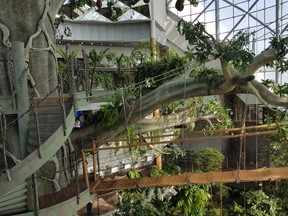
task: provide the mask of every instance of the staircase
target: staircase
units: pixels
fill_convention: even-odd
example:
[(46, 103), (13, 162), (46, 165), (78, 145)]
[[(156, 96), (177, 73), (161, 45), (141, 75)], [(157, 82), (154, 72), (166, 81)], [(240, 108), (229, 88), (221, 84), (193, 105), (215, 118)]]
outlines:
[[(34, 100), (35, 104), (38, 104), (34, 111), (30, 113), (29, 129), (28, 136), (28, 144), (27, 148), (29, 154), (38, 149), (41, 144), (45, 143), (50, 136), (60, 127), (64, 128), (62, 129), (64, 134), (66, 129), (64, 123), (67, 117), (65, 114), (70, 112), (72, 105), (73, 101), (71, 97), (66, 96), (61, 98), (61, 102), (58, 97), (49, 97), (42, 101), (41, 102), (41, 98), (35, 98)], [(65, 113), (62, 112), (64, 107)], [(41, 152), (39, 152), (39, 153), (41, 157)]]
[[(57, 96), (50, 96), (44, 99), (42, 98), (34, 98), (36, 106), (35, 113), (31, 112), (30, 115), (27, 150), (28, 156), (10, 170), (11, 180), (10, 182), (5, 174), (0, 176), (0, 215), (10, 215), (18, 213), (24, 213), (28, 211), (27, 200), (27, 179), (52, 157), (59, 149), (69, 136), (73, 128), (75, 117), (73, 106), (73, 98), (65, 94), (61, 99), (61, 102)], [(63, 107), (65, 111), (63, 114)]]

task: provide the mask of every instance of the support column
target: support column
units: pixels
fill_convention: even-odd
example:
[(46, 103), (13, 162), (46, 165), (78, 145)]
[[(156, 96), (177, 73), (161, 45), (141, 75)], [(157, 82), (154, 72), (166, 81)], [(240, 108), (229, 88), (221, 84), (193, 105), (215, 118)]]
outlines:
[(162, 170), (162, 156), (160, 153), (156, 158), (156, 165), (159, 170)]
[[(276, 31), (275, 29), (277, 39), (279, 39), (280, 33), (280, 15), (281, 11), (280, 11), (281, 9), (280, 4), (280, 0), (276, 0), (276, 11), (275, 15), (276, 13), (275, 19)], [(276, 66), (275, 73), (275, 82), (278, 83), (279, 83), (279, 72)]]
[[(156, 158), (156, 165), (159, 170), (162, 170), (162, 156), (160, 153)], [(160, 115), (160, 109), (158, 109), (153, 112), (153, 117), (156, 118), (154, 117), (159, 117)]]
[[(93, 151), (93, 167), (94, 181), (95, 183), (97, 180), (97, 154), (96, 156), (97, 152), (98, 151)], [(96, 149), (96, 144), (93, 140), (93, 149)], [(99, 174), (100, 176), (100, 170), (98, 170)]]
[(84, 173), (87, 188), (90, 189), (89, 179), (89, 175), (87, 169), (86, 159), (85, 152), (86, 151), (82, 150), (82, 157), (83, 171), (83, 175)]
[(150, 1), (150, 16), (151, 20), (150, 29), (151, 33), (150, 37), (151, 49), (151, 57), (155, 62), (157, 59), (157, 45), (156, 34), (155, 27), (154, 10), (154, 0)]
[(218, 42), (220, 39), (220, 24), (219, 9), (219, 0), (215, 0), (215, 33), (216, 37), (215, 37)]
[[(29, 101), (28, 90), (27, 75), (25, 59), (24, 52), (24, 43), (22, 42), (21, 42), (16, 41), (12, 42), (12, 55), (14, 70), (14, 85), (17, 89), (16, 93), (17, 117), (19, 117), (25, 113), (29, 108)], [(19, 158), (23, 159), (25, 157), (27, 145), (29, 115), (27, 114), (26, 114), (18, 120), (19, 134), (20, 147), (18, 148), (20, 149)]]

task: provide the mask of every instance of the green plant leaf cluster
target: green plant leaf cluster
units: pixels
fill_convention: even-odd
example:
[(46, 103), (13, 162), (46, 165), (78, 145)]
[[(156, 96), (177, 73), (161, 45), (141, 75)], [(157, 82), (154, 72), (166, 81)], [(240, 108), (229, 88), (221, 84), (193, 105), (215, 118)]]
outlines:
[[(103, 126), (106, 127), (112, 126), (117, 120), (119, 116), (120, 111), (123, 105), (123, 103), (122, 92), (116, 92), (114, 96), (110, 97), (107, 98), (107, 104), (103, 104), (101, 107), (101, 109), (97, 112), (96, 119), (98, 123), (102, 123)], [(126, 98), (129, 94), (130, 93), (124, 92), (123, 93), (123, 97)]]
[(60, 48), (58, 51), (62, 59), (59, 61), (58, 62), (58, 67), (61, 78), (61, 80), (63, 87), (63, 91), (66, 93), (70, 91), (74, 81), (72, 80), (75, 78), (71, 76), (70, 69), (71, 65), (75, 60), (77, 56), (81, 46), (79, 45), (71, 51), (70, 52), (62, 49)]
[[(159, 86), (164, 83), (172, 79), (178, 75), (180, 74), (180, 70), (176, 70), (176, 69), (180, 69), (184, 66), (186, 62), (185, 58), (177, 56), (170, 56), (172, 57), (167, 56), (167, 57), (158, 61), (152, 61), (144, 62), (138, 65), (137, 68), (137, 78), (138, 82), (144, 82), (149, 79), (152, 84), (152, 86)], [(171, 71), (171, 73), (167, 73), (167, 72)]]
[(152, 166), (150, 173), (150, 177), (156, 177), (172, 175), (176, 175), (181, 173), (181, 168), (175, 164), (171, 163), (167, 163), (169, 164), (166, 164), (162, 170), (159, 170), (157, 166)]
[(135, 192), (131, 193), (127, 192), (122, 192), (121, 195), (121, 199), (122, 199), (118, 206), (119, 210), (112, 215), (117, 216), (158, 216), (159, 214), (157, 213), (158, 211), (153, 205), (149, 203), (143, 194), (139, 192)]
[(223, 107), (219, 101), (215, 100), (210, 100), (206, 103), (203, 103), (201, 111), (203, 116), (205, 116), (205, 114), (210, 114), (215, 115), (217, 121), (212, 123), (214, 124), (206, 126), (205, 130), (210, 130), (223, 129), (232, 128), (234, 125), (232, 120), (230, 116), (230, 110)]
[(282, 85), (278, 83), (273, 80), (269, 79), (265, 79), (267, 80), (262, 80), (262, 84), (266, 86), (268, 88), (272, 90), (273, 92), (281, 97), (288, 95), (288, 84), (286, 83), (282, 84)]
[(288, 53), (288, 41), (283, 38), (279, 37), (280, 38), (274, 37), (272, 37), (270, 43), (270, 47), (276, 49), (277, 51), (277, 56), (276, 60), (265, 65), (268, 67), (277, 68), (279, 72), (283, 74), (283, 73), (288, 71), (288, 61), (287, 56), (285, 59), (285, 57)]
[(278, 215), (277, 212), (278, 209), (277, 204), (277, 199), (271, 199), (264, 191), (260, 190), (255, 190), (257, 191), (252, 191), (244, 192), (244, 194), (246, 198), (246, 208), (245, 208), (237, 203), (234, 204), (234, 213), (238, 213), (256, 216), (274, 216)]
[(200, 68), (192, 69), (189, 75), (190, 77), (194, 77), (195, 79), (195, 81), (203, 82), (207, 84), (207, 90), (209, 96), (210, 94), (210, 90), (221, 85), (225, 81), (224, 78), (224, 77), (218, 69), (212, 68), (202, 67)]
[(185, 21), (182, 18), (178, 23), (177, 28), (180, 34), (185, 36), (185, 39), (188, 41), (189, 45), (187, 48), (186, 56), (190, 61), (194, 60), (200, 64), (203, 64), (211, 59), (210, 56), (214, 59), (221, 58), (227, 61), (232, 63), (234, 67), (240, 71), (243, 71), (247, 66), (253, 60), (254, 54), (252, 51), (247, 48), (250, 40), (251, 33), (244, 31), (240, 31), (231, 39), (227, 39), (223, 41), (216, 41), (213, 36), (208, 33), (205, 29), (205, 27), (201, 22), (193, 23)]
[(210, 195), (208, 191), (206, 186), (202, 187), (194, 185), (191, 186), (187, 186), (182, 188), (180, 192), (180, 194), (183, 190), (183, 194), (180, 199), (177, 203), (177, 210), (181, 212), (182, 215), (187, 216), (204, 216), (207, 210), (206, 208), (210, 199)]
[(222, 164), (224, 160), (225, 157), (224, 156), (221, 152), (213, 148), (209, 147), (195, 152), (192, 153), (193, 163), (195, 167), (195, 170), (198, 170), (202, 172), (216, 171), (220, 171), (222, 168)]

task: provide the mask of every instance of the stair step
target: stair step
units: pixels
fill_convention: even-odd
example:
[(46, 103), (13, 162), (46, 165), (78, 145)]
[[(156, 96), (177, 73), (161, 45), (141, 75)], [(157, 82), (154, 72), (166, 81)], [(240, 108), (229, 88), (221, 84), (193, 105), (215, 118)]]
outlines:
[[(37, 103), (37, 106), (42, 107), (40, 106), (46, 107), (44, 106), (55, 105), (60, 105), (60, 102), (58, 97), (54, 98), (56, 97), (51, 98), (53, 97), (49, 97), (42, 100), (42, 98), (34, 98), (34, 102)], [(64, 103), (64, 104), (68, 104), (72, 105), (73, 104), (73, 100), (70, 96), (70, 98), (62, 98), (64, 99), (60, 101)]]
[(27, 211), (27, 207), (21, 207), (23, 208), (9, 209), (11, 210), (1, 211), (0, 209), (0, 215), (4, 215), (8, 216), (17, 214), (26, 213)]
[(61, 123), (63, 123), (63, 121), (61, 122), (52, 123), (48, 123), (44, 124), (42, 123), (37, 126), (39, 127), (37, 127), (36, 122), (34, 123), (29, 123), (29, 131), (31, 131), (33, 133), (37, 133), (37, 128), (38, 128), (40, 132), (40, 133), (43, 132), (53, 132), (57, 130), (61, 125)]
[(0, 209), (0, 215), (12, 215), (18, 213), (26, 212), (27, 210), (27, 203), (25, 202), (21, 202), (19, 203), (13, 204), (12, 206), (8, 206), (1, 208)]
[(24, 182), (15, 187), (8, 193), (1, 197), (1, 199), (4, 197), (8, 196), (13, 193), (17, 191), (19, 191), (23, 189), (26, 189), (27, 185), (27, 183), (25, 180)]
[[(6, 209), (9, 208), (10, 205), (10, 208), (14, 208), (12, 207), (16, 204), (25, 202), (26, 203), (27, 197), (27, 196), (25, 193), (24, 195), (16, 197), (13, 198), (4, 202), (1, 202), (0, 205), (0, 212), (2, 209)], [(28, 205), (26, 204), (23, 206)]]
[[(48, 131), (42, 130), (38, 132), (40, 133), (39, 134), (42, 139), (42, 137), (44, 138), (48, 136), (48, 137), (52, 135), (56, 130)], [(35, 137), (37, 138), (38, 137), (37, 132), (37, 130), (29, 130), (28, 135), (28, 137), (33, 139)]]
[(13, 215), (17, 213), (22, 213), (27, 211), (27, 183), (25, 180), (25, 182), (21, 184), (14, 188), (9, 193), (5, 195), (0, 198), (0, 215)]
[[(55, 123), (59, 122), (62, 123), (63, 121), (63, 117), (64, 119), (63, 113), (59, 113), (61, 114), (47, 114), (39, 115), (37, 116), (38, 122), (39, 124), (43, 124), (47, 123), (47, 124), (51, 123)], [(35, 123), (36, 121), (36, 120), (35, 116), (30, 116), (30, 121), (28, 122)]]
[[(45, 109), (37, 109), (37, 115), (49, 115), (53, 114), (51, 115), (58, 114), (63, 114), (63, 112), (62, 108), (58, 107), (58, 109), (54, 109), (50, 107), (46, 107)], [(32, 115), (34, 114), (35, 116), (34, 112)]]
[[(46, 115), (46, 118), (44, 115), (40, 116), (38, 116), (38, 123), (40, 120), (40, 123), (54, 123), (61, 122), (62, 124), (63, 120), (63, 114), (59, 115), (56, 116), (56, 115), (51, 116), (53, 115), (49, 116), (51, 115)], [(32, 118), (30, 117), (29, 125), (30, 123), (34, 124), (36, 123), (36, 119), (34, 117)]]
[[(28, 146), (34, 146), (39, 147), (38, 138), (35, 136), (31, 137), (28, 137)], [(40, 136), (41, 142), (42, 145), (44, 142), (42, 138)]]
[[(40, 137), (41, 143), (42, 145), (46, 140), (47, 142), (48, 138), (54, 133), (50, 134), (52, 133), (46, 134), (40, 133)], [(33, 134), (33, 136), (31, 135), (29, 135), (28, 139), (28, 143), (30, 144), (34, 143), (29, 141), (31, 140), (34, 140), (38, 142), (38, 138), (37, 134)]]
[(23, 189), (18, 191), (11, 194), (10, 192), (10, 194), (3, 197), (1, 197), (0, 202), (0, 207), (4, 205), (2, 204), (8, 201), (17, 197), (26, 195), (27, 190), (28, 189), (24, 188)]

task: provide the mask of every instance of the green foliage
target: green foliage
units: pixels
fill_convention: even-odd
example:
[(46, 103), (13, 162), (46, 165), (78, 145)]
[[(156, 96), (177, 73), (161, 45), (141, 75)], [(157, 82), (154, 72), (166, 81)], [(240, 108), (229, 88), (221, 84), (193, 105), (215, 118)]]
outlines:
[(222, 163), (223, 163), (225, 157), (224, 156), (221, 152), (213, 148), (209, 147), (201, 150), (197, 151), (192, 154), (193, 159), (193, 163), (197, 171), (198, 170), (199, 170), (203, 172), (216, 171), (220, 171), (222, 167)]
[(140, 178), (141, 176), (139, 172), (130, 170), (129, 172), (128, 170), (127, 177), (131, 179), (137, 178)]
[(197, 7), (199, 3), (199, 1), (197, 0), (188, 0), (190, 4), (194, 6), (195, 7)]
[(137, 192), (132, 193), (126, 192), (122, 192), (120, 196), (121, 196), (121, 201), (118, 206), (119, 209), (120, 210), (113, 214), (115, 216), (155, 216), (160, 215), (157, 213), (158, 211), (152, 204), (148, 203), (146, 198), (144, 194)]
[(212, 84), (211, 82), (222, 72), (218, 69), (210, 67), (197, 67), (199, 68), (192, 69), (189, 75), (190, 77), (194, 77), (196, 81), (199, 81), (204, 82), (208, 84)]
[(169, 115), (173, 113), (174, 113), (175, 109), (179, 107), (180, 106), (184, 106), (185, 102), (184, 100), (177, 100), (179, 101), (175, 101), (162, 107), (160, 111), (161, 115), (166, 116), (164, 115)]
[[(137, 74), (138, 82), (143, 82), (149, 80), (150, 80), (150, 87), (154, 86), (158, 86), (172, 79), (181, 73), (180, 72), (180, 71), (175, 69), (180, 69), (185, 65), (186, 61), (183, 57), (172, 55), (173, 56), (168, 56), (158, 61), (149, 61), (141, 63), (137, 66)], [(169, 73), (168, 72), (172, 70), (176, 70)]]
[(116, 55), (113, 53), (107, 48), (108, 49), (102, 50), (101, 49), (99, 53), (94, 49), (93, 49), (88, 53), (88, 57), (89, 65), (93, 68), (89, 70), (90, 87), (89, 87), (91, 92), (94, 87), (101, 85), (104, 88), (110, 89), (114, 89), (115, 88), (115, 84), (113, 75), (109, 73), (96, 70), (96, 67), (104, 67), (105, 65), (104, 60), (106, 59), (107, 63), (108, 62), (112, 61), (112, 58)]
[(242, 196), (246, 196), (246, 208), (245, 208), (237, 203), (234, 204), (234, 210), (233, 208), (234, 213), (240, 213), (241, 215), (244, 214), (256, 216), (276, 216), (278, 207), (277, 204), (277, 199), (273, 199), (273, 198), (268, 196), (265, 192), (261, 190), (256, 190), (258, 191), (252, 191), (244, 192)]
[(101, 62), (102, 62), (105, 57), (106, 59), (106, 52), (109, 59), (111, 59), (111, 54), (107, 53), (109, 50), (107, 47), (105, 50), (101, 50), (98, 54), (95, 49), (93, 49), (89, 52), (88, 57), (91, 62), (93, 66), (97, 66), (97, 65), (101, 66)]
[[(108, 127), (114, 125), (114, 124), (117, 120), (119, 116), (119, 113), (123, 104), (122, 93), (123, 92), (116, 92), (116, 94), (112, 97), (108, 97), (107, 100), (108, 103), (102, 105), (100, 110), (97, 113), (97, 121), (102, 123), (104, 126)], [(124, 91), (124, 98), (127, 97), (128, 93), (125, 93)]]
[(70, 53), (60, 48), (58, 51), (62, 59), (59, 61), (58, 62), (58, 66), (61, 77), (61, 79), (63, 83), (63, 90), (65, 93), (70, 91), (69, 90), (71, 89), (72, 79), (71, 75), (70, 66), (74, 60), (75, 60), (80, 49), (80, 45), (77, 46), (77, 47), (73, 49)]
[(142, 63), (144, 62), (151, 61), (151, 43), (149, 42), (140, 42), (138, 43), (137, 43), (131, 52), (130, 59), (131, 57), (131, 61), (133, 65), (133, 66), (137, 66), (137, 65)]
[(224, 81), (224, 77), (223, 75), (219, 75), (221, 74), (220, 70), (213, 68), (202, 67), (200, 68), (192, 69), (189, 75), (190, 77), (194, 77), (195, 79), (195, 81), (203, 82), (207, 84), (207, 92), (209, 96), (211, 89), (220, 86)]
[(205, 28), (203, 24), (199, 22), (194, 24), (190, 22), (184, 21), (182, 18), (178, 23), (177, 28), (180, 34), (185, 36), (185, 38), (188, 42), (190, 46), (188, 47), (188, 51), (186, 54), (191, 62), (192, 59), (201, 64), (205, 63), (207, 60), (209, 55), (213, 52), (213, 48), (211, 38), (205, 34)]
[(161, 216), (169, 216), (176, 215), (174, 214), (175, 208), (172, 203), (165, 199), (164, 200), (160, 200), (156, 195), (156, 197), (152, 199), (151, 204), (158, 210), (158, 214), (156, 215)]
[(287, 146), (288, 142), (288, 137), (287, 126), (283, 125), (277, 123), (286, 122), (287, 120), (287, 109), (284, 110), (280, 110), (275, 112), (273, 116), (267, 116), (265, 120), (267, 124), (269, 124), (273, 122), (276, 122), (276, 126), (270, 127), (271, 131), (272, 129), (277, 130), (277, 133), (268, 136), (269, 140), (270, 138), (270, 143), (266, 144), (262, 152), (262, 158), (267, 160), (268, 157), (269, 159), (273, 165), (279, 167), (284, 166), (288, 166), (288, 150)]
[(214, 58), (221, 58), (227, 61), (227, 62), (231, 61), (235, 68), (239, 70), (239, 71), (243, 71), (252, 60), (254, 55), (247, 47), (251, 34), (245, 31), (241, 31), (236, 34), (231, 40), (227, 39), (224, 41), (216, 41), (205, 29), (204, 25), (200, 22), (196, 23), (187, 22), (182, 19), (179, 22), (177, 27), (180, 34), (185, 36), (185, 39), (188, 41), (189, 45), (187, 49), (186, 56), (190, 61), (194, 60), (200, 64), (203, 64), (208, 61), (211, 55)]
[(166, 164), (162, 170), (159, 170), (157, 166), (152, 166), (150, 173), (150, 177), (156, 177), (172, 175), (176, 175), (181, 173), (181, 168), (175, 164), (169, 163), (167, 164)]
[(203, 117), (205, 114), (215, 115), (216, 119), (217, 122), (213, 123), (212, 125), (208, 125), (205, 129), (205, 130), (209, 130), (224, 129), (233, 128), (234, 125), (232, 120), (230, 117), (230, 110), (223, 107), (219, 101), (215, 100), (209, 100), (208, 102), (203, 104), (202, 107), (202, 112)]
[(274, 68), (277, 68), (280, 73), (283, 73), (288, 71), (288, 62), (287, 57), (285, 60), (285, 57), (288, 53), (288, 43), (287, 39), (286, 41), (282, 38), (272, 37), (270, 43), (270, 47), (276, 49), (277, 51), (277, 56), (276, 61), (274, 61), (266, 65), (266, 66)]
[(206, 211), (207, 211), (206, 206), (207, 208), (210, 199), (210, 195), (207, 191), (207, 187), (202, 188), (198, 186), (194, 185), (187, 187), (189, 186), (183, 187), (181, 191), (183, 195), (182, 195), (180, 200), (177, 203), (177, 210), (180, 211), (181, 215), (188, 216), (204, 216)]
[(288, 93), (288, 84), (286, 83), (282, 84), (284, 85), (279, 85), (281, 84), (274, 82), (276, 81), (269, 79), (265, 79), (267, 80), (262, 80), (262, 84), (266, 86), (268, 88), (272, 90), (273, 92), (281, 97), (286, 96)]
[(254, 55), (254, 53), (250, 50), (247, 47), (250, 41), (250, 39), (251, 33), (250, 33), (246, 31), (240, 31), (230, 40), (228, 40), (224, 42), (221, 42), (215, 45), (218, 53), (221, 54), (226, 61), (231, 61), (231, 62), (235, 68), (239, 70), (240, 72), (245, 70), (248, 64), (252, 62)]
[(287, 198), (288, 190), (288, 180), (281, 180), (280, 184), (279, 182), (279, 187), (275, 190), (274, 191), (274, 198), (277, 197), (279, 202), (278, 201), (279, 207), (279, 213), (281, 212), (283, 216), (286, 215), (288, 215), (288, 196)]

